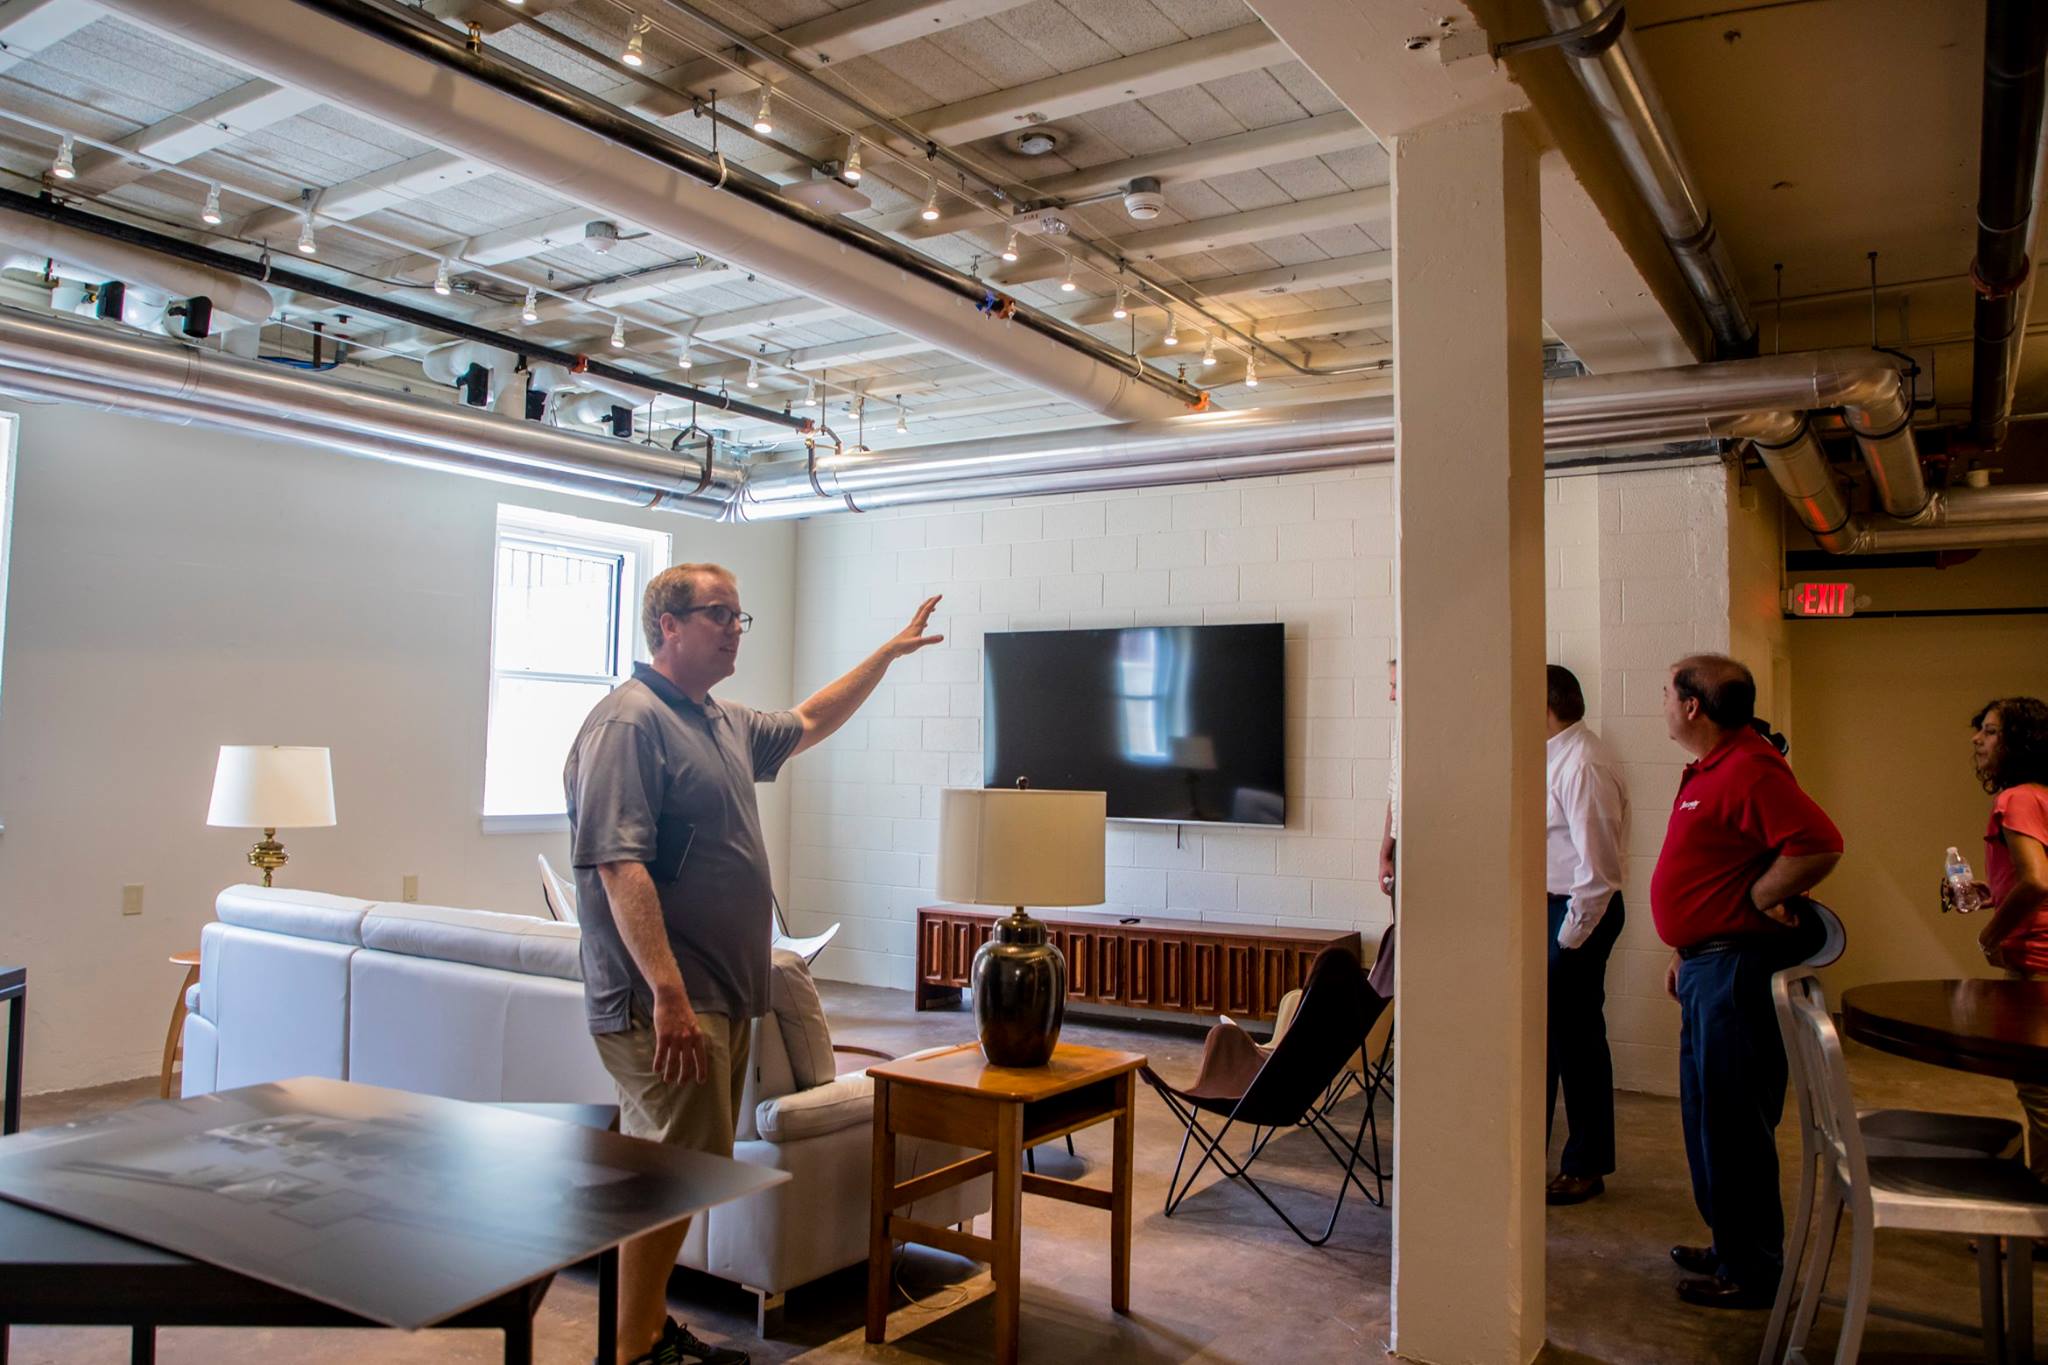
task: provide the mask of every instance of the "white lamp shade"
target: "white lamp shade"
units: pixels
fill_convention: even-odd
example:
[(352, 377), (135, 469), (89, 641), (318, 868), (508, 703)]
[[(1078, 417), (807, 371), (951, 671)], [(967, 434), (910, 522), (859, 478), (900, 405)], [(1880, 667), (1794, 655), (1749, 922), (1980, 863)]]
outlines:
[(1106, 795), (1101, 792), (994, 788), (944, 790), (941, 801), (938, 894), (945, 900), (973, 904), (1056, 907), (1100, 904), (1105, 898), (1104, 855)]
[(336, 825), (329, 749), (324, 747), (223, 745), (220, 749), (207, 820), (209, 826), (252, 828), (300, 828)]

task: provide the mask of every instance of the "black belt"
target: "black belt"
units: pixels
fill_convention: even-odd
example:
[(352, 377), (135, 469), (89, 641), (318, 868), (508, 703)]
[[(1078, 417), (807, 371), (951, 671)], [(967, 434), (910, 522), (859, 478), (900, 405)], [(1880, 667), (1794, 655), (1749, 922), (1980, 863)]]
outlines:
[(1770, 933), (1734, 936), (1726, 936), (1704, 940), (1697, 943), (1681, 947), (1676, 950), (1681, 959), (1689, 961), (1697, 958), (1744, 950), (1749, 948), (1784, 944), (1786, 936)]

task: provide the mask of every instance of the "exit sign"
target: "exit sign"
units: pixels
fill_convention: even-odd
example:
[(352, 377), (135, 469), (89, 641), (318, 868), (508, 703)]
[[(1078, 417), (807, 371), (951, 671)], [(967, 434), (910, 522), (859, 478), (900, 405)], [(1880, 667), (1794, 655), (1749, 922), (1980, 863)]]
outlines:
[(1856, 596), (1852, 585), (1847, 583), (1804, 583), (1788, 590), (1788, 608), (1794, 616), (1819, 618), (1852, 616), (1855, 610)]

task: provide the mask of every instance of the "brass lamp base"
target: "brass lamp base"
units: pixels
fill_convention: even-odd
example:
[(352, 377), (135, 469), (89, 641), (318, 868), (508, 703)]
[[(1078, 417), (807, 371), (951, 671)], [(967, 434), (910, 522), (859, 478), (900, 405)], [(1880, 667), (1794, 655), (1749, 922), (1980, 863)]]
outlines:
[(274, 871), (289, 862), (282, 844), (275, 838), (276, 828), (264, 828), (264, 839), (259, 841), (247, 855), (247, 861), (251, 866), (261, 869), (263, 876), (263, 887), (271, 888)]

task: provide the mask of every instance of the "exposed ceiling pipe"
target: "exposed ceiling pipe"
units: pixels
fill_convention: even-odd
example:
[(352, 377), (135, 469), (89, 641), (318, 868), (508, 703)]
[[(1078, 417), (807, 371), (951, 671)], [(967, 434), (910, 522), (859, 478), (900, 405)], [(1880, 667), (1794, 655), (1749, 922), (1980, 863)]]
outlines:
[(2033, 233), (2042, 146), (2044, 91), (2048, 91), (2048, 9), (2034, 0), (1989, 0), (1986, 11), (1976, 250), (1970, 273), (1976, 293), (1974, 308), (1970, 431), (1973, 440), (1991, 450), (2004, 443), (2008, 428), (2032, 280), (2028, 249)]
[(1670, 251), (1713, 332), (1718, 356), (1745, 357), (1755, 353), (1758, 335), (1725, 246), (1718, 236), (1710, 211), (1686, 163), (1669, 118), (1641, 60), (1619, 0), (1548, 0), (1546, 10), (1553, 32), (1579, 31), (1579, 36), (1560, 45), (1571, 68), (1612, 137), (1630, 177), (1656, 219)]
[(218, 316), (249, 325), (261, 325), (273, 314), (275, 303), (269, 291), (256, 283), (219, 270), (179, 260), (151, 250), (91, 234), (60, 223), (18, 215), (0, 218), (0, 249), (12, 249), (71, 268), (70, 273), (100, 281), (120, 281), (177, 299), (205, 296)]
[(722, 403), (756, 420), (804, 432), (813, 424), (807, 419), (748, 404), (735, 404), (709, 391), (628, 370), (592, 356), (478, 327), (461, 318), (446, 316), (276, 264), (271, 258), (252, 261), (123, 221), (101, 217), (52, 200), (0, 189), (0, 210), (10, 211), (4, 222), (52, 223), (75, 229), (79, 233), (127, 245), (171, 261), (198, 265), (232, 276), (258, 278), (277, 287), (342, 304), (419, 327), (555, 363), (579, 373), (620, 383), (635, 382), (635, 392), (657, 391), (688, 401)]
[(702, 490), (703, 457), (577, 434), (484, 411), (363, 388), (68, 318), (0, 307), (0, 386), (14, 392), (95, 401), (117, 410), (177, 418), (189, 412), (199, 422), (259, 435), (266, 433), (459, 471), (515, 475), (525, 482), (559, 483), (569, 492), (609, 491), (608, 496), (716, 518), (736, 494), (741, 471), (729, 462), (714, 465), (712, 479)]
[(354, 0), (251, 5), (242, 0), (111, 0), (110, 9), (181, 41), (449, 150), (532, 180), (572, 203), (644, 226), (805, 293), (826, 299), (967, 360), (1038, 385), (1062, 399), (1127, 421), (1169, 415), (1200, 402), (1202, 394), (1063, 324), (1021, 312), (1006, 326), (980, 310), (992, 297), (981, 283), (846, 220), (818, 216), (791, 203), (773, 187), (647, 122), (496, 52), (469, 49), (459, 34), (407, 12)]
[[(114, 410), (296, 440), (348, 452), (662, 508), (708, 519), (753, 521), (934, 501), (1170, 485), (1381, 462), (1393, 458), (1395, 427), (1391, 399), (1362, 399), (1268, 411), (1198, 414), (1162, 421), (1001, 440), (973, 440), (892, 452), (828, 451), (747, 465), (696, 446), (678, 452), (568, 432), (479, 410), (365, 389), (85, 321), (0, 307), (0, 391), (90, 403)], [(1934, 498), (1908, 523), (1852, 518), (1799, 405), (1834, 407), (1845, 392), (1877, 399), (1840, 363), (1861, 353), (1823, 353), (1550, 381), (1545, 388), (1545, 446), (1551, 456), (1734, 436), (1763, 441), (1767, 458), (1824, 547), (1848, 554), (1895, 547), (2048, 541), (2048, 488), (1952, 490)]]

